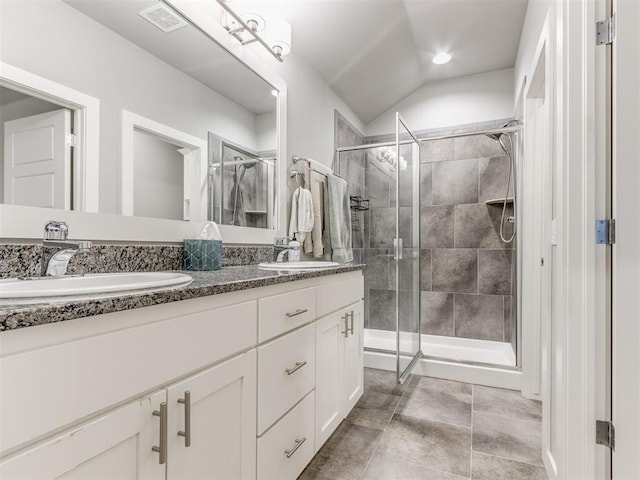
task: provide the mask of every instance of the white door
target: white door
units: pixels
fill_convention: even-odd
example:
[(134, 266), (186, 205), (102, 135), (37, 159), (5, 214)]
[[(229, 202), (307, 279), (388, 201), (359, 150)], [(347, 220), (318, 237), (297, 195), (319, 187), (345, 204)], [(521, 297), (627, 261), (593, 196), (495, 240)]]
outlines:
[(71, 209), (71, 147), (66, 143), (67, 136), (71, 131), (71, 112), (65, 109), (55, 111), (5, 122), (4, 127), (4, 203), (40, 207), (66, 209)]
[(175, 384), (168, 389), (168, 445), (167, 478), (184, 480), (191, 479), (247, 479), (256, 477), (256, 390), (257, 354), (254, 350)]
[(640, 479), (640, 188), (640, 85), (640, 3), (636, 0), (617, 0), (612, 3), (616, 20), (616, 35), (613, 45), (613, 129), (612, 136), (613, 158), (612, 174), (613, 184), (613, 216), (616, 220), (616, 241), (612, 248), (612, 316), (613, 320), (612, 365), (612, 417), (616, 433), (616, 443), (612, 458), (613, 479)]
[(346, 329), (347, 318), (344, 311), (339, 311), (316, 321), (316, 448), (320, 447), (329, 437), (341, 422), (344, 417), (344, 341)]
[(106, 480), (155, 479), (165, 479), (165, 467), (159, 463), (158, 454), (153, 451), (153, 446), (159, 446), (159, 418), (152, 414), (167, 397), (164, 390), (130, 403), (107, 414), (53, 438), (37, 446), (0, 461), (0, 478), (7, 480), (22, 479)]
[(363, 303), (362, 301), (346, 309), (349, 315), (348, 326), (349, 335), (344, 338), (344, 354), (345, 402), (346, 402), (345, 415), (349, 413), (363, 394), (363, 345), (364, 327), (363, 323), (364, 311)]

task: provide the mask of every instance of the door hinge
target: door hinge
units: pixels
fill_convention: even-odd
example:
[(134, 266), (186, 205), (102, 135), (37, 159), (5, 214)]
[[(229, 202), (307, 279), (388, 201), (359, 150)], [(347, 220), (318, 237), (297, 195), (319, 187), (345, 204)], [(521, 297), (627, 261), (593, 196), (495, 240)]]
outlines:
[(77, 145), (77, 135), (72, 133), (68, 133), (65, 137), (65, 144), (71, 147), (76, 147)]
[(615, 219), (603, 219), (599, 220), (596, 220), (596, 244), (604, 244), (611, 245), (615, 244), (616, 236), (616, 224)]
[(612, 16), (607, 19), (603, 21), (596, 22), (596, 45), (607, 45), (612, 43), (615, 38), (615, 16)]
[(615, 427), (611, 421), (596, 420), (596, 444), (603, 445), (615, 451)]

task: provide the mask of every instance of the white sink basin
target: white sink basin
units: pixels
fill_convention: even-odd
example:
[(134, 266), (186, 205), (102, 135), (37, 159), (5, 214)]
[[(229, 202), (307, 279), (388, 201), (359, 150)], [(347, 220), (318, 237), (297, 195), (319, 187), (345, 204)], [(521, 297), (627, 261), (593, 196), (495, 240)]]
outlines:
[(272, 262), (260, 263), (257, 267), (268, 270), (312, 270), (326, 268), (334, 268), (340, 266), (340, 264), (336, 262), (320, 261), (303, 261), (299, 262)]
[(16, 278), (0, 280), (0, 299), (28, 300), (37, 297), (71, 296), (93, 294), (97, 295), (115, 293), (133, 292), (144, 290), (154, 290), (172, 287), (174, 288), (187, 285), (193, 280), (191, 276), (185, 274), (169, 272), (138, 272), (130, 273), (92, 274), (80, 276), (49, 277), (22, 279)]

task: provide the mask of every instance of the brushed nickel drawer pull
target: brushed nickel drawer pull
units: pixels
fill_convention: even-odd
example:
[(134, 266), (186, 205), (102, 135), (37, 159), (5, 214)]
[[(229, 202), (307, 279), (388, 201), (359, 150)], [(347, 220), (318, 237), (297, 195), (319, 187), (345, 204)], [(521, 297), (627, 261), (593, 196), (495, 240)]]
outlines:
[(296, 362), (294, 367), (285, 369), (285, 372), (288, 374), (286, 375), (291, 375), (307, 364), (307, 361), (302, 361), (304, 362)]
[(286, 316), (290, 318), (300, 315), (304, 313), (308, 312), (308, 309), (299, 309), (292, 313), (290, 312), (286, 313)]
[(284, 451), (284, 454), (285, 452), (287, 458), (290, 458), (306, 440), (306, 437), (303, 437), (303, 438), (295, 440), (295, 445), (290, 449)]
[(343, 318), (345, 321), (345, 330), (340, 332), (346, 337), (348, 337), (349, 333), (348, 323), (349, 315), (348, 313), (341, 317), (341, 321)]
[(185, 406), (185, 429), (183, 432), (182, 430), (178, 431), (178, 435), (184, 437), (184, 446), (188, 448), (191, 446), (191, 404), (190, 391), (185, 391), (184, 398), (179, 398), (177, 401)]
[(153, 446), (152, 451), (159, 453), (159, 464), (163, 465), (166, 463), (167, 453), (167, 403), (163, 401), (160, 405), (160, 410), (154, 410), (152, 415), (160, 417), (160, 430), (159, 434), (160, 440), (160, 446)]

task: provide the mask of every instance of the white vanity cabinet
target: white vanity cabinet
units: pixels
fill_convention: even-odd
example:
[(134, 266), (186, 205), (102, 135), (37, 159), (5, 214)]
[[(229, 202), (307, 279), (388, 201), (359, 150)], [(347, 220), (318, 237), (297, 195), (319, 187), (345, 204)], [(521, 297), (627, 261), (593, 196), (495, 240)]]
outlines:
[(363, 301), (354, 304), (319, 319), (316, 323), (316, 421), (315, 440), (317, 445), (322, 445), (329, 437), (356, 404), (363, 392)]
[[(165, 466), (159, 464), (157, 453), (152, 450), (154, 446), (158, 446), (159, 430), (159, 418), (153, 415), (154, 410), (159, 411), (161, 402), (165, 402), (166, 392), (162, 390), (136, 400), (58, 435), (32, 448), (27, 448), (15, 456), (0, 462), (0, 478), (10, 480), (59, 479), (72, 480), (102, 479), (119, 480), (141, 479), (160, 480), (165, 479)], [(46, 393), (41, 399), (46, 402)]]
[[(295, 479), (362, 394), (362, 274), (357, 271), (129, 310), (6, 332), (0, 336), (0, 479), (13, 479), (249, 479)], [(337, 407), (336, 420), (318, 434), (319, 418), (328, 416)], [(333, 322), (335, 331), (329, 335), (324, 327)]]

